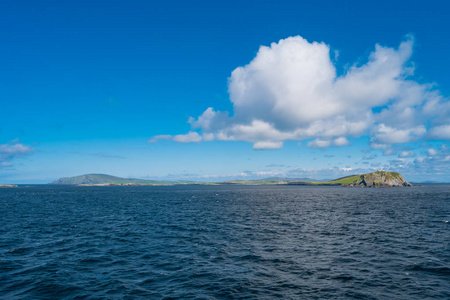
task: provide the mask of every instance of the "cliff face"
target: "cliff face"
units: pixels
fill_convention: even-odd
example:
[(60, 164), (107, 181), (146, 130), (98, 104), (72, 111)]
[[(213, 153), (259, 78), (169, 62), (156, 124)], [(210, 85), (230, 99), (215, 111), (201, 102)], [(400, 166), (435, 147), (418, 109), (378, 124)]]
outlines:
[(356, 187), (407, 187), (412, 185), (406, 181), (404, 179), (400, 174), (395, 172), (377, 171), (377, 172), (366, 174), (360, 175), (360, 178), (356, 181), (350, 184), (345, 185), (343, 186)]

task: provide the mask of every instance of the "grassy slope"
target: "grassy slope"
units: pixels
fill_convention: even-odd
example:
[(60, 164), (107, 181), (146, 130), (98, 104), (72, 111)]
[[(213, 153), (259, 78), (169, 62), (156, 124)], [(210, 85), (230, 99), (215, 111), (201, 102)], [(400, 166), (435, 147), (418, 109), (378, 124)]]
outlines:
[(311, 183), (314, 184), (328, 184), (332, 185), (343, 184), (350, 184), (357, 181), (361, 178), (361, 175), (353, 175), (349, 176), (340, 178), (330, 181), (325, 182)]

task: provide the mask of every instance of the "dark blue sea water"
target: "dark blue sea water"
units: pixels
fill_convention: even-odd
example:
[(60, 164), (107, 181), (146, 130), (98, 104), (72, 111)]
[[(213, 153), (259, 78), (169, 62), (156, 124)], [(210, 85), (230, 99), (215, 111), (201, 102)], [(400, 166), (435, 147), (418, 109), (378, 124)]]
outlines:
[(160, 299), (165, 298), (234, 299), (450, 299), (450, 185), (427, 185), (418, 187), (373, 189), (329, 187), (287, 186), (183, 186), (161, 187), (77, 187), (35, 186), (0, 190), (0, 299), (7, 299)]

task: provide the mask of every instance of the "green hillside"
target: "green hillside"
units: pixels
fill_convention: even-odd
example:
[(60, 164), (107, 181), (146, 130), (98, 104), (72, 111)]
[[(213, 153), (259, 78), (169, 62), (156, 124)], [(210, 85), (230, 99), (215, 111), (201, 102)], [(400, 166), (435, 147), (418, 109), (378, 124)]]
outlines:
[(322, 184), (338, 185), (351, 184), (358, 181), (360, 179), (361, 175), (351, 175), (349, 176), (348, 176), (336, 179), (331, 181), (319, 182), (317, 183)]

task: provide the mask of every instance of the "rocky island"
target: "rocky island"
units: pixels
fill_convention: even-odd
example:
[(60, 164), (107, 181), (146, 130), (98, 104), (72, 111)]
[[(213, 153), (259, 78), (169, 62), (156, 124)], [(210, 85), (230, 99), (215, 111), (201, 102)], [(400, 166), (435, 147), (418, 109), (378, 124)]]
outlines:
[(243, 185), (297, 185), (320, 186), (366, 187), (408, 187), (412, 185), (405, 180), (402, 175), (396, 172), (380, 171), (371, 173), (348, 176), (329, 181), (318, 181), (307, 178), (300, 179), (290, 178), (281, 178), (275, 177), (256, 180), (233, 180), (222, 182), (210, 183), (204, 182), (182, 181), (163, 181), (147, 180), (131, 178), (124, 178), (102, 174), (89, 174), (72, 177), (62, 178), (49, 184), (59, 184), (81, 186), (119, 186), (156, 185), (169, 185), (190, 184), (213, 185), (234, 185), (238, 184)]
[(354, 187), (408, 187), (413, 185), (406, 181), (405, 181), (401, 174), (395, 172), (377, 171), (377, 172), (356, 176), (354, 176), (358, 178), (352, 178), (353, 182), (347, 184), (343, 184), (343, 186)]
[(396, 172), (380, 171), (376, 171), (376, 172), (364, 174), (353, 175), (340, 178), (330, 181), (304, 182), (290, 182), (287, 184), (302, 185), (311, 185), (332, 186), (355, 187), (408, 187), (413, 186), (403, 178), (402, 175)]

